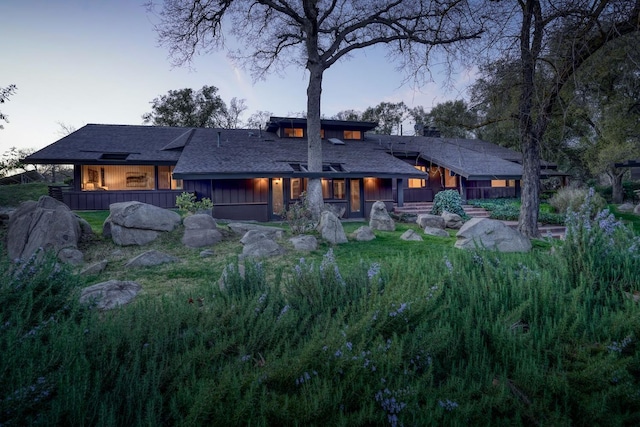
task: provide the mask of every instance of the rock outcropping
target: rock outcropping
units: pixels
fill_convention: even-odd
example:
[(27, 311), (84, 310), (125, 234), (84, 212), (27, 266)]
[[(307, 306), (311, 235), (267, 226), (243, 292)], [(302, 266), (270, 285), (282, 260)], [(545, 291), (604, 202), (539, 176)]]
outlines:
[(92, 235), (91, 228), (87, 223), (76, 215), (64, 204), (48, 196), (43, 196), (37, 201), (31, 201), (23, 202), (11, 216), (9, 223), (7, 237), (7, 251), (11, 259), (27, 259), (40, 250), (54, 250), (61, 261), (73, 264), (82, 264), (84, 255), (76, 248), (81, 239)]
[(159, 232), (166, 232), (171, 231), (181, 222), (181, 218), (179, 214), (175, 212), (155, 206), (135, 201), (115, 203), (110, 205), (110, 215), (105, 221), (103, 227), (103, 236), (107, 238), (111, 237), (115, 244), (123, 246), (136, 245), (144, 245), (153, 241), (159, 236)]

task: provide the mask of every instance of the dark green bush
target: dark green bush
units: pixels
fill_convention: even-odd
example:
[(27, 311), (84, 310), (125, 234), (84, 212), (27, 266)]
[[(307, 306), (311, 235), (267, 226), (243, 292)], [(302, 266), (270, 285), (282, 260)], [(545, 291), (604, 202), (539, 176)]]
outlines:
[(462, 200), (458, 192), (454, 190), (444, 190), (435, 194), (431, 214), (436, 215), (441, 215), (443, 211), (445, 211), (459, 215), (464, 219), (468, 218), (462, 207)]

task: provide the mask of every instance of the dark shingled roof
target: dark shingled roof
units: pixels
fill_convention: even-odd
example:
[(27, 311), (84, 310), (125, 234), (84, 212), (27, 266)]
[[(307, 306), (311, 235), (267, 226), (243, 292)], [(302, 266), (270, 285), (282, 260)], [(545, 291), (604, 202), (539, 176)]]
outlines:
[[(377, 140), (379, 144), (395, 155), (402, 155), (419, 157), (426, 161), (446, 168), (470, 180), (513, 179), (520, 179), (522, 175), (522, 166), (514, 162), (503, 158), (498, 155), (504, 152), (503, 147), (492, 149), (496, 145), (480, 140), (467, 140), (413, 136), (367, 135), (367, 139)], [(473, 145), (477, 141), (481, 141), (478, 145)], [(512, 158), (509, 154), (508, 158)]]
[(116, 163), (121, 164), (174, 164), (180, 156), (180, 151), (164, 150), (166, 146), (185, 134), (188, 128), (118, 125), (89, 124), (25, 158), (26, 163), (47, 164), (114, 164), (113, 160), (101, 160), (102, 156), (106, 154), (126, 154), (126, 160)]
[[(307, 164), (307, 140), (302, 138), (280, 138), (272, 133), (242, 130), (223, 130), (202, 128), (195, 131), (193, 136), (185, 148), (174, 170), (174, 176), (184, 179), (245, 177), (264, 176), (314, 176), (310, 173), (300, 172), (293, 165)], [(374, 176), (379, 177), (422, 177), (425, 175), (402, 160), (390, 156), (375, 143), (357, 140), (347, 140), (344, 145), (335, 145), (323, 139), (323, 164), (339, 164), (342, 171), (334, 172), (323, 172), (321, 176), (350, 177)]]
[[(470, 180), (507, 179), (521, 179), (522, 167), (519, 163), (521, 153), (480, 140), (438, 138), (418, 136), (397, 136), (366, 134), (364, 140), (345, 140), (345, 145), (337, 145), (323, 139), (323, 164), (333, 166), (330, 171), (314, 175), (303, 168), (307, 161), (307, 140), (302, 138), (281, 138), (272, 132), (252, 130), (89, 124), (26, 158), (26, 163), (81, 164), (175, 164), (174, 175), (177, 179), (208, 179), (303, 176), (423, 178), (424, 174), (402, 159), (420, 159), (446, 168)], [(295, 120), (304, 123), (304, 119), (272, 118), (271, 124), (282, 120)], [(338, 121), (322, 121), (324, 126), (346, 124)], [(366, 128), (376, 124), (367, 122), (355, 122)]]

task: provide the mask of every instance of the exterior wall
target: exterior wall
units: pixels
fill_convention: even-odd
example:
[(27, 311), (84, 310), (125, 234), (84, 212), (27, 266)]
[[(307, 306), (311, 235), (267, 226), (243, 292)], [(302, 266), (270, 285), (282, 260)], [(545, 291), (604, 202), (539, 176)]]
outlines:
[(214, 205), (214, 216), (218, 218), (238, 220), (255, 220), (265, 222), (270, 220), (270, 211), (269, 198), (268, 179), (264, 178), (257, 178), (253, 179), (227, 180), (214, 180), (211, 184), (210, 197)]
[(383, 201), (385, 204), (388, 211), (392, 211), (394, 202), (393, 195), (393, 186), (392, 179), (388, 178), (364, 178), (364, 213), (366, 218), (370, 217), (371, 208), (376, 201)]
[(489, 180), (479, 180), (477, 181), (466, 181), (466, 200), (477, 199), (511, 198), (517, 197), (516, 186), (504, 187), (492, 187), (492, 182)]
[(151, 204), (163, 208), (175, 208), (176, 197), (182, 193), (182, 190), (165, 190), (143, 191), (88, 191), (62, 190), (62, 201), (73, 210), (109, 210), (109, 204), (130, 201), (138, 201), (144, 203)]

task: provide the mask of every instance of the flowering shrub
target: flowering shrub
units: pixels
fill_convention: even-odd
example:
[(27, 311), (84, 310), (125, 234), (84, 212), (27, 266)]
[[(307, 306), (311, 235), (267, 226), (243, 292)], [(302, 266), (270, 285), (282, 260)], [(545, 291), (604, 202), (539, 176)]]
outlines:
[(576, 212), (569, 209), (566, 220), (567, 229), (565, 242), (562, 247), (562, 252), (566, 261), (571, 283), (588, 285), (597, 293), (620, 288), (629, 291), (637, 282), (637, 272), (640, 266), (640, 239), (627, 227), (612, 214), (607, 209), (594, 213), (593, 208), (599, 204), (592, 202), (596, 194), (592, 188), (587, 194), (582, 204)]

